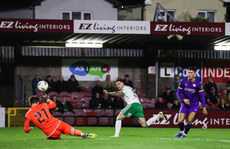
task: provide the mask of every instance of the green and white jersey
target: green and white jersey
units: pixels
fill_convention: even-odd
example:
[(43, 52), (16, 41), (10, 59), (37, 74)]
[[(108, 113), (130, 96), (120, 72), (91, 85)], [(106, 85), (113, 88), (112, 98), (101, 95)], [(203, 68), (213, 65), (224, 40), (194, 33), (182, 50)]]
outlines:
[(136, 93), (132, 87), (128, 86), (125, 85), (121, 90), (121, 93), (122, 91), (124, 95), (123, 96), (124, 99), (127, 104), (130, 105), (133, 103), (139, 103), (140, 105), (140, 102)]

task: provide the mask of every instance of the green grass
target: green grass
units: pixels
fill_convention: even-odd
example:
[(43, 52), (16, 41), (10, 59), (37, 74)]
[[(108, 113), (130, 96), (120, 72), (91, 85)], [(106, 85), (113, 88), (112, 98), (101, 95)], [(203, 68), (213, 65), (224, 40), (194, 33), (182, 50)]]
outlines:
[(24, 132), (22, 127), (17, 127), (15, 128), (0, 128), (0, 148), (3, 149), (68, 149), (131, 149), (199, 149), (230, 149), (230, 129), (191, 129), (187, 137), (188, 138), (184, 138), (174, 139), (173, 136), (178, 133), (178, 129), (170, 128), (140, 128), (122, 127), (121, 132), (119, 138), (111, 138), (114, 132), (114, 127), (79, 127), (77, 128), (85, 132), (94, 132), (99, 136), (95, 139), (83, 139), (79, 137), (62, 135), (62, 140), (47, 140), (45, 134), (37, 128), (35, 128), (28, 134)]

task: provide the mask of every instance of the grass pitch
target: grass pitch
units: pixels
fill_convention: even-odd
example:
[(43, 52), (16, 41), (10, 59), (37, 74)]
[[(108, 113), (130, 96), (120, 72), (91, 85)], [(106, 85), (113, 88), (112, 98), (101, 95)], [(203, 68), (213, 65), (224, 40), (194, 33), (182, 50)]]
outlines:
[(62, 140), (47, 140), (45, 134), (35, 127), (29, 134), (24, 133), (24, 128), (20, 127), (14, 128), (0, 128), (0, 148), (3, 149), (186, 149), (230, 149), (230, 129), (191, 129), (187, 137), (188, 138), (182, 138), (174, 139), (174, 135), (180, 131), (178, 129), (170, 128), (140, 128), (122, 127), (119, 139), (110, 137), (114, 134), (114, 127), (76, 127), (85, 132), (94, 132), (99, 136), (95, 139), (82, 139), (81, 137), (69, 136), (61, 135)]

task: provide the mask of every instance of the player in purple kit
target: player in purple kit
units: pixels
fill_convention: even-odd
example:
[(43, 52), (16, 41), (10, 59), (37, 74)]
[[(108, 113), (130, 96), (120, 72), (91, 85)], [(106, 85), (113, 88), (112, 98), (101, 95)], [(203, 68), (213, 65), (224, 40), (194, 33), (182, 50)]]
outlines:
[[(175, 134), (175, 138), (178, 138), (182, 136), (182, 138), (185, 138), (192, 125), (192, 123), (197, 112), (199, 107), (199, 99), (201, 99), (201, 101), (203, 108), (203, 114), (205, 115), (209, 114), (208, 113), (206, 109), (205, 101), (204, 92), (201, 82), (195, 79), (196, 71), (196, 67), (189, 67), (188, 70), (188, 78), (181, 80), (180, 84), (177, 90), (177, 95), (181, 98), (182, 102), (181, 107), (179, 112), (178, 125), (180, 129), (180, 131), (176, 136)], [(187, 124), (184, 131), (184, 120), (187, 114), (188, 114)]]

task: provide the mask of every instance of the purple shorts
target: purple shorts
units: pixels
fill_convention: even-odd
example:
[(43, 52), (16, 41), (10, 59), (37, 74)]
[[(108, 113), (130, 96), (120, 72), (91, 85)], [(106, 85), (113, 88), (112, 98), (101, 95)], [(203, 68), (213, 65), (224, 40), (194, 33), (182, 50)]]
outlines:
[(179, 113), (183, 113), (187, 114), (193, 112), (197, 113), (199, 108), (199, 102), (197, 103), (192, 103), (191, 101), (189, 106), (188, 106), (183, 103), (181, 105)]

